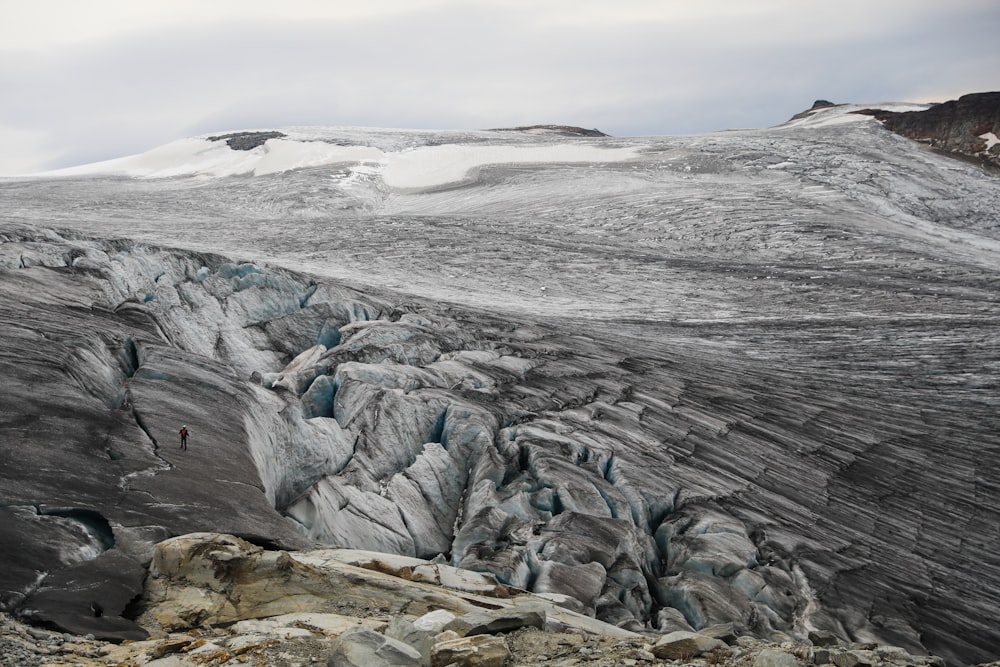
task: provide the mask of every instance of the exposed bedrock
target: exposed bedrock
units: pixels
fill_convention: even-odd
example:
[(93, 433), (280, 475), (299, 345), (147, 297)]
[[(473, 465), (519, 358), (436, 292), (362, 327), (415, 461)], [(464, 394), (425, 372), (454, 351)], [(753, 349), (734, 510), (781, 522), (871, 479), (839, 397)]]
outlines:
[(1000, 92), (987, 92), (964, 95), (957, 99), (938, 104), (922, 111), (899, 112), (867, 109), (860, 112), (874, 116), (883, 122), (887, 128), (901, 135), (927, 144), (944, 152), (979, 158), (996, 167), (1000, 167), (1000, 143), (996, 142), (1000, 134)]
[(152, 560), (143, 596), (134, 604), (141, 622), (155, 633), (288, 614), (353, 612), (358, 618), (386, 612), (399, 617), (420, 617), (431, 612), (468, 634), (509, 631), (527, 624), (540, 626), (548, 619), (561, 626), (623, 638), (636, 636), (632, 633), (594, 620), (564, 608), (544, 598), (509, 589), (491, 577), (409, 557), (335, 549), (320, 549), (297, 552), (267, 550), (230, 535), (201, 533), (173, 538), (158, 545)]
[[(842, 373), (776, 364), (706, 348), (593, 327), (583, 337), (571, 323), (504, 320), (481, 312), (366, 295), (266, 266), (128, 243), (80, 239), (31, 228), (6, 226), (0, 244), (2, 467), (0, 582), (4, 605), (65, 629), (124, 639), (138, 628), (123, 616), (157, 540), (194, 531), (227, 532), (257, 544), (299, 549), (317, 543), (418, 557), (493, 574), (502, 585), (575, 598), (588, 615), (630, 630), (696, 628), (729, 621), (746, 632), (777, 639), (821, 630), (846, 640), (877, 640), (966, 662), (989, 658), (1000, 640), (994, 621), (1000, 590), (998, 515), (995, 406), (976, 392), (948, 396), (914, 383), (860, 383)], [(185, 423), (192, 434), (187, 451), (180, 450), (177, 431)]]
[(226, 141), (230, 148), (234, 150), (248, 151), (263, 145), (270, 139), (280, 139), (286, 136), (284, 133), (276, 131), (265, 131), (261, 132), (238, 132), (206, 137), (210, 141)]

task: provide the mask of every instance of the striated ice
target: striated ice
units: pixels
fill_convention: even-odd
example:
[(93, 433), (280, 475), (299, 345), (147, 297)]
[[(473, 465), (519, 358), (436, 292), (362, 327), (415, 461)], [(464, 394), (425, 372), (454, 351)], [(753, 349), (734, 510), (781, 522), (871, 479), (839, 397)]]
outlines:
[[(999, 640), (991, 622), (1000, 585), (996, 524), (996, 400), (1000, 189), (994, 176), (971, 164), (951, 160), (887, 132), (873, 119), (835, 106), (776, 128), (684, 137), (570, 139), (537, 134), (301, 128), (248, 152), (200, 139), (164, 149), (139, 179), (84, 175), (2, 181), (0, 244), (4, 434), (30, 456), (4, 458), (4, 505), (93, 509), (121, 535), (107, 557), (142, 561), (153, 538), (219, 528), (272, 545), (335, 544), (430, 557), (493, 574), (502, 584), (573, 597), (599, 618), (627, 627), (696, 628), (725, 622), (762, 637), (802, 637), (815, 628), (847, 640), (873, 638), (946, 655), (955, 662), (984, 661)], [(36, 535), (25, 555), (5, 550), (7, 590), (27, 591), (48, 555), (59, 531)], [(29, 533), (22, 516), (0, 523), (4, 546)], [(179, 422), (192, 428), (191, 449), (177, 448)], [(72, 574), (96, 577), (103, 553)]]

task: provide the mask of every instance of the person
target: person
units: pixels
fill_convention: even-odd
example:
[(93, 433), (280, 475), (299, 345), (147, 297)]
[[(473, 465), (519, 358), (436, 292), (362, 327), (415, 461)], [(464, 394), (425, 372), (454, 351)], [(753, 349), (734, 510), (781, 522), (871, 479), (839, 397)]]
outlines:
[(180, 429), (181, 449), (187, 450), (187, 444), (189, 432), (188, 431), (186, 425), (185, 425)]

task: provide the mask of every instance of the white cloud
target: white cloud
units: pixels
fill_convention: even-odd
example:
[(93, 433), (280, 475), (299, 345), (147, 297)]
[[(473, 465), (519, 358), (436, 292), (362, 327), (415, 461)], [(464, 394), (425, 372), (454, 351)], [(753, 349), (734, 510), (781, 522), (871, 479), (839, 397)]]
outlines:
[(350, 21), (417, 12), (448, 4), (448, 0), (367, 0), (360, 2), (353, 0), (285, 0), (278, 2), (267, 0), (168, 0), (86, 0), (32, 0), (32, 2), (6, 2), (0, 5), (0, 42), (6, 50), (38, 50), (104, 40), (115, 36), (155, 29), (170, 30), (178, 26), (220, 24), (251, 21), (274, 22)]
[(40, 50), (67, 45), (96, 42), (148, 30), (171, 30), (180, 26), (257, 22), (270, 24), (280, 30), (282, 25), (328, 23), (343, 24), (384, 20), (404, 16), (417, 17), (444, 9), (459, 15), (471, 12), (498, 17), (514, 17), (529, 30), (579, 27), (613, 31), (619, 28), (714, 25), (729, 38), (739, 38), (741, 42), (773, 38), (811, 40), (848, 37), (883, 32), (890, 23), (903, 24), (974, 11), (995, 11), (994, 0), (952, 0), (945, 6), (937, 0), (884, 0), (876, 4), (866, 0), (841, 0), (836, 3), (802, 2), (798, 0), (714, 0), (710, 2), (687, 0), (481, 0), (475, 3), (452, 0), (285, 0), (278, 2), (270, 0), (98, 0), (34, 0), (30, 2), (6, 2), (0, 5), (0, 42), (5, 50)]
[(51, 150), (48, 144), (46, 132), (41, 131), (7, 127), (0, 127), (0, 176), (13, 176), (27, 174), (41, 171), (53, 160), (59, 157), (57, 153)]

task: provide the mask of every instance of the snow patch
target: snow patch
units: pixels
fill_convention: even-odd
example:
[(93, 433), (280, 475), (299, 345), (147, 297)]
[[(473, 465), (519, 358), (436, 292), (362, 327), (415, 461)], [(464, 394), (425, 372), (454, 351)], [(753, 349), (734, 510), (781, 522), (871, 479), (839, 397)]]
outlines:
[(874, 103), (872, 104), (845, 104), (811, 110), (804, 115), (777, 126), (778, 128), (807, 127), (817, 128), (852, 123), (873, 121), (873, 117), (855, 112), (867, 109), (876, 109), (895, 112), (923, 111), (933, 105), (925, 104), (901, 103)]
[(993, 146), (997, 145), (1000, 141), (995, 133), (991, 132), (987, 132), (987, 133), (979, 135), (979, 138), (986, 140), (986, 146), (985, 150), (990, 150)]
[(225, 143), (196, 138), (178, 140), (140, 154), (100, 162), (61, 169), (40, 174), (46, 176), (84, 176), (104, 174), (128, 176), (140, 178), (167, 178), (176, 176), (201, 174), (217, 176), (248, 172), (251, 168), (250, 164), (259, 158), (259, 148), (252, 151), (233, 151)]
[(343, 164), (350, 165), (344, 180), (351, 184), (378, 176), (389, 188), (404, 189), (432, 188), (462, 181), (473, 171), (486, 165), (554, 163), (595, 163), (618, 162), (638, 157), (638, 150), (632, 147), (604, 148), (598, 146), (567, 143), (536, 145), (453, 144), (408, 148), (386, 152), (377, 147), (365, 145), (342, 145), (330, 142), (289, 139), (270, 139), (263, 145), (248, 151), (235, 151), (223, 142), (196, 138), (179, 140), (141, 154), (49, 172), (45, 176), (74, 176), (108, 174), (150, 179), (189, 176), (217, 178), (240, 175), (262, 176), (303, 168)]
[(254, 166), (253, 173), (258, 176), (307, 167), (323, 166), (340, 163), (355, 163), (372, 160), (378, 160), (384, 155), (379, 149), (366, 146), (345, 146), (316, 141), (305, 142), (283, 139), (273, 139), (266, 142), (266, 152)]
[(631, 147), (606, 149), (593, 146), (576, 144), (560, 144), (539, 146), (465, 145), (459, 144), (423, 147), (409, 151), (394, 153), (387, 156), (382, 176), (388, 186), (401, 189), (414, 189), (438, 186), (462, 181), (471, 171), (487, 165), (511, 164), (617, 162), (624, 161), (638, 156), (637, 150)]

